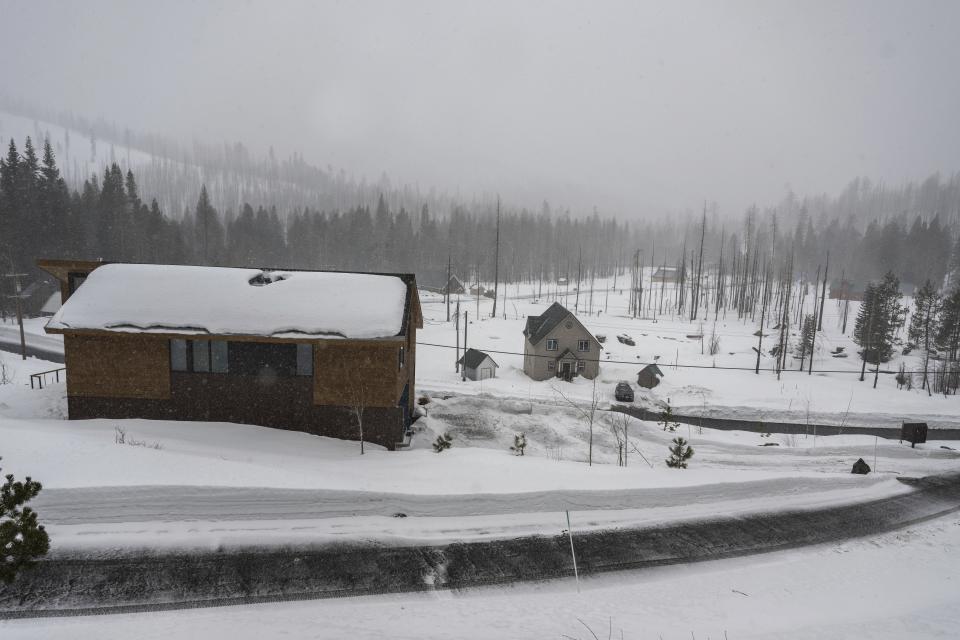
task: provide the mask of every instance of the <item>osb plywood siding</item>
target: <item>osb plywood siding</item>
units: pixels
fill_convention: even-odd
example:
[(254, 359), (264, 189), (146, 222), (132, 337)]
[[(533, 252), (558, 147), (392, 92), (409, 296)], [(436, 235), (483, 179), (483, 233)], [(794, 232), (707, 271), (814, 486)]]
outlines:
[(170, 395), (170, 373), (168, 340), (128, 335), (118, 336), (92, 336), (64, 335), (65, 361), (68, 369), (67, 390), (69, 396), (84, 397), (104, 397), (150, 399), (168, 399)]
[(407, 377), (407, 366), (402, 371), (399, 367), (399, 347), (404, 345), (404, 341), (378, 342), (326, 341), (314, 344), (314, 405), (340, 405), (351, 404), (359, 394), (366, 407), (396, 407), (403, 385), (398, 379)]

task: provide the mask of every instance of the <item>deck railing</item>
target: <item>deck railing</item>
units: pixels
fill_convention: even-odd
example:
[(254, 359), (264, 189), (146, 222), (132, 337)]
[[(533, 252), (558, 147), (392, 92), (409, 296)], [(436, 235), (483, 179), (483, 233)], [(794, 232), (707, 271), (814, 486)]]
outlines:
[(34, 373), (30, 375), (30, 383), (31, 389), (40, 388), (38, 389), (43, 389), (48, 380), (47, 375), (53, 375), (55, 382), (60, 383), (60, 372), (66, 370), (65, 366), (58, 368), (46, 371)]

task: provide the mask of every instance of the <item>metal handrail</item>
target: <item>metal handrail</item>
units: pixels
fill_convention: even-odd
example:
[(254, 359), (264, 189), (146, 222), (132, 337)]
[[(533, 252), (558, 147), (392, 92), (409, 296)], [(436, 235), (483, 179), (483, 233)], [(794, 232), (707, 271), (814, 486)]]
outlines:
[(59, 372), (67, 370), (65, 366), (58, 368), (46, 371), (34, 373), (30, 375), (30, 383), (31, 389), (35, 389), (37, 384), (39, 389), (43, 389), (47, 374), (54, 374), (55, 378), (55, 382), (60, 382), (60, 377)]

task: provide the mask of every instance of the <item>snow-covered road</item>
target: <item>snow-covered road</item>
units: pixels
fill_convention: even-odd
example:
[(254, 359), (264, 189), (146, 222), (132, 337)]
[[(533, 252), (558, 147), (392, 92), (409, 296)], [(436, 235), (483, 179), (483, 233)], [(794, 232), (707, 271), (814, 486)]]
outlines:
[(593, 491), (541, 491), (517, 493), (452, 495), (419, 495), (348, 491), (192, 486), (148, 486), (47, 489), (33, 503), (48, 524), (75, 524), (215, 519), (222, 520), (299, 519), (403, 515), (425, 517), (471, 516), (515, 513), (554, 512), (567, 510), (594, 511), (646, 508), (671, 508), (679, 510), (701, 505), (712, 511), (723, 512), (722, 503), (741, 500), (820, 504), (879, 497), (907, 491), (907, 487), (890, 476), (851, 476), (795, 477), (683, 487), (670, 487)]
[(791, 509), (804, 510), (873, 500), (909, 492), (913, 489), (891, 477), (796, 477), (684, 487), (579, 491), (543, 491), (520, 493), (456, 495), (408, 495), (371, 492), (188, 486), (148, 486), (52, 489), (44, 491), (35, 503), (53, 537), (55, 553), (111, 554), (147, 546), (173, 548), (212, 548), (317, 543), (337, 539), (373, 539), (385, 542), (422, 541), (432, 543), (555, 534), (563, 524), (562, 511), (571, 511), (578, 530), (584, 531)]

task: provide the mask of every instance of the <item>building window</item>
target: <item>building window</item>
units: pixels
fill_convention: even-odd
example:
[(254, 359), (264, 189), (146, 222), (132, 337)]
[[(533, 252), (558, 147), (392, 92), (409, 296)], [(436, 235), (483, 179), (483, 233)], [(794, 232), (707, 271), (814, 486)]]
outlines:
[(313, 344), (297, 344), (297, 376), (313, 376)]
[(546, 349), (549, 351), (558, 351), (558, 339), (547, 339), (546, 344)]
[(232, 374), (271, 379), (278, 377), (290, 377), (298, 375), (300, 356), (299, 345), (294, 343), (275, 343), (244, 341), (231, 342), (229, 353), (229, 369)]
[(581, 360), (578, 360), (576, 366), (576, 372), (578, 373), (582, 372), (585, 368), (585, 361)]
[(402, 369), (405, 365), (405, 349), (402, 345), (399, 349), (399, 368)]
[(589, 340), (579, 340), (578, 343), (578, 351), (583, 352), (588, 352), (589, 350)]
[(226, 373), (229, 371), (228, 360), (228, 341), (219, 340), (210, 342), (210, 349), (211, 363), (210, 370), (214, 373)]
[(187, 340), (177, 339), (170, 340), (171, 368), (172, 371), (188, 371), (187, 344)]
[(180, 372), (225, 373), (229, 372), (229, 356), (228, 341), (193, 340), (173, 339), (170, 342), (170, 354), (171, 370)]
[(89, 273), (70, 272), (68, 275), (68, 293), (71, 295), (83, 284)]
[(191, 340), (192, 348), (192, 362), (193, 366), (192, 370), (195, 372), (210, 372), (210, 349), (208, 340)]
[(548, 360), (547, 365), (547, 371), (551, 371), (555, 370), (555, 362), (552, 360)]

